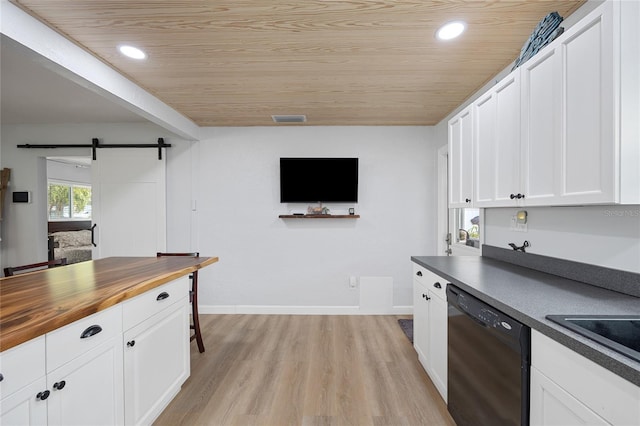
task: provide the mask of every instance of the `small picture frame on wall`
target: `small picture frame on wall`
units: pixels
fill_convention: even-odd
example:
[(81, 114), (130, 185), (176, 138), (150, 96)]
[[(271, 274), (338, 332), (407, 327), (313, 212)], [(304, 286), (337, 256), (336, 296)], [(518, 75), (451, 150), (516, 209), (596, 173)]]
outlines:
[(354, 208), (349, 208), (349, 215), (354, 215), (355, 211), (354, 213)]

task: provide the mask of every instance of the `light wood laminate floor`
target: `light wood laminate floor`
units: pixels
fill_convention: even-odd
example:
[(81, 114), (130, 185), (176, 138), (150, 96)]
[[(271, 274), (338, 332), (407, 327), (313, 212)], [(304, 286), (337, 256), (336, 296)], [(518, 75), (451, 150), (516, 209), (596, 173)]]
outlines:
[(191, 349), (191, 375), (177, 396), (157, 420), (156, 425), (449, 425), (454, 425), (440, 396), (419, 363), (415, 351), (397, 323), (398, 316), (313, 316), (291, 315), (201, 315), (201, 324), (206, 350), (202, 355), (193, 343)]

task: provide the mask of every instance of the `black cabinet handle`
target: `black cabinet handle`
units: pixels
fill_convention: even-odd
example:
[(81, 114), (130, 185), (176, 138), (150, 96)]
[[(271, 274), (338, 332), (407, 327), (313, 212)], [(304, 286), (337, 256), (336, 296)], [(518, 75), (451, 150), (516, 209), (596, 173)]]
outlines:
[(442, 288), (441, 284), (438, 282), (437, 282), (433, 284), (434, 287), (440, 289)]
[(523, 194), (518, 194), (518, 198), (520, 199), (521, 198), (525, 198), (525, 195)]
[(465, 200), (466, 203), (470, 203), (471, 201), (471, 199), (467, 198)]
[(93, 225), (90, 230), (91, 230), (91, 244), (95, 247), (97, 247), (97, 245), (95, 242), (95, 238), (94, 240), (95, 234), (95, 229), (97, 225), (98, 224), (93, 224)]
[(165, 292), (163, 292), (159, 294), (156, 299), (158, 301), (166, 299), (170, 297), (169, 293)]
[(525, 195), (523, 194), (517, 193), (519, 194), (510, 194), (510, 199), (520, 199), (525, 198)]
[(49, 397), (50, 393), (49, 389), (44, 391), (40, 392), (36, 395), (36, 399), (45, 400)]
[(2, 375), (0, 372), (0, 381), (1, 383), (4, 379), (3, 373)]
[(427, 294), (422, 294), (422, 297), (426, 299), (424, 300), (428, 300), (427, 301), (431, 299)]
[(516, 195), (512, 193), (511, 195), (510, 193), (510, 199), (512, 199), (512, 200), (516, 198)]
[(66, 385), (66, 381), (62, 380), (62, 381), (54, 383), (53, 388), (58, 390), (62, 390)]
[(420, 271), (419, 271), (415, 274), (418, 276), (423, 276), (422, 272)]
[(128, 342), (127, 341), (127, 346), (130, 347), (136, 346), (135, 345), (135, 340), (133, 340)]
[(102, 327), (98, 325), (92, 325), (83, 331), (80, 337), (82, 339), (88, 338), (97, 334), (101, 332), (102, 331)]

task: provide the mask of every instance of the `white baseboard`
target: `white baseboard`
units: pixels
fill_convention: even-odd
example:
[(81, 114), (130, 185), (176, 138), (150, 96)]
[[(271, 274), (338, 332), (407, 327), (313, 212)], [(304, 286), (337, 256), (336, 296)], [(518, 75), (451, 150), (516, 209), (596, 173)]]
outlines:
[(359, 306), (297, 306), (275, 305), (199, 305), (199, 314), (262, 314), (285, 315), (411, 315), (413, 312), (413, 306), (393, 306), (390, 310), (378, 311), (361, 310)]

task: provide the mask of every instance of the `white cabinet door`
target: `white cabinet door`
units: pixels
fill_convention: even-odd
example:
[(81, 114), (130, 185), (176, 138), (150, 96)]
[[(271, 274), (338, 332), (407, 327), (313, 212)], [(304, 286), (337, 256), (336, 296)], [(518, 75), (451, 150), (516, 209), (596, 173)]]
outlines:
[[(429, 291), (431, 299), (429, 301), (429, 338), (429, 357), (429, 368), (428, 372), (434, 384), (446, 403), (447, 401), (447, 302), (439, 297), (434, 292)], [(444, 285), (445, 281), (439, 281)]]
[(571, 426), (594, 425), (611, 425), (594, 412), (548, 378), (535, 368), (531, 368), (531, 379), (530, 422), (531, 426)]
[(414, 347), (418, 355), (420, 362), (427, 371), (427, 362), (429, 350), (428, 325), (428, 313), (429, 305), (426, 298), (428, 293), (425, 286), (415, 279), (413, 280), (413, 307), (414, 311), (413, 316), (413, 331)]
[(495, 179), (496, 175), (495, 170), (497, 157), (496, 134), (496, 100), (494, 95), (491, 91), (478, 99), (473, 105), (474, 115), (474, 177), (473, 181), (474, 189), (474, 206), (480, 207), (490, 205), (494, 199), (496, 183)]
[(65, 426), (78, 425), (122, 425), (124, 421), (123, 400), (123, 370), (121, 333), (57, 369), (47, 375), (47, 388), (51, 393), (48, 402), (48, 425), (61, 425)]
[(495, 155), (496, 159), (495, 170), (495, 190), (493, 201), (496, 206), (515, 205), (520, 198), (513, 198), (517, 195), (523, 196), (523, 191), (520, 184), (520, 103), (520, 71), (516, 70), (502, 80), (495, 88), (496, 110), (496, 129), (495, 133), (496, 145)]
[(507, 206), (517, 205), (523, 193), (520, 182), (520, 71), (516, 70), (502, 80), (484, 96), (480, 98), (473, 104), (474, 112), (474, 202), (476, 207)]
[(124, 333), (124, 369), (125, 421), (126, 425), (151, 424), (176, 394), (189, 375), (190, 360), (189, 355), (189, 311), (188, 298), (186, 297), (181, 301), (176, 303), (129, 330)]
[(44, 400), (36, 396), (47, 390), (46, 385), (46, 379), (44, 376), (37, 380), (4, 398), (0, 402), (0, 425), (5, 425), (9, 426), (18, 425), (47, 425), (47, 399)]
[(445, 401), (447, 401), (447, 305), (445, 292), (447, 283), (445, 279), (414, 263), (413, 297), (414, 307), (414, 327), (413, 331), (414, 345), (420, 362)]
[(101, 150), (92, 165), (92, 220), (96, 227), (97, 246), (93, 250), (93, 259), (113, 256), (155, 256), (157, 252), (166, 251), (166, 196), (165, 159), (159, 160), (155, 150), (140, 149), (117, 149)]
[(562, 153), (560, 142), (561, 106), (561, 86), (560, 49), (545, 49), (521, 66), (522, 118), (521, 150), (522, 154), (521, 166), (522, 186), (524, 192), (526, 205), (550, 205), (558, 202), (558, 196), (560, 192), (560, 168)]
[(448, 122), (449, 152), (448, 158), (449, 164), (449, 207), (471, 207), (473, 203), (472, 199), (473, 185), (473, 133), (472, 109), (470, 105)]
[(617, 171), (615, 167), (615, 142), (617, 133), (614, 127), (614, 78), (613, 71), (614, 61), (613, 26), (612, 9), (610, 5), (600, 9), (603, 13), (591, 14), (591, 19), (580, 23), (579, 27), (570, 28), (558, 47), (562, 53), (562, 80), (561, 99), (563, 123), (561, 139), (562, 152), (561, 161), (561, 197), (564, 204), (611, 202), (615, 200), (615, 191), (614, 184)]

